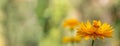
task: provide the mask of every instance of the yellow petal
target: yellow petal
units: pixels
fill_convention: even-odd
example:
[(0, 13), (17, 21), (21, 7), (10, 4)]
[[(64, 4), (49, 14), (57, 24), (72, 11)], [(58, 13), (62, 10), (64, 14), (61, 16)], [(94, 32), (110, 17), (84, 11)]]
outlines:
[(89, 22), (88, 20), (86, 24), (87, 28), (90, 28), (91, 26), (90, 20)]
[(99, 19), (98, 24), (100, 27), (101, 25), (101, 21)]
[(90, 38), (90, 36), (84, 36), (85, 40), (91, 39)]

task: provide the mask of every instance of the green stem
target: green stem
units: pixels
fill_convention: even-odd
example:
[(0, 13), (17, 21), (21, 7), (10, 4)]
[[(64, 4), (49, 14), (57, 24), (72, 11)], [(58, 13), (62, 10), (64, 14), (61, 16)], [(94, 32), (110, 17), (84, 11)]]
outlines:
[(90, 45), (94, 46), (94, 40), (92, 40), (92, 44)]
[[(74, 37), (73, 34), (74, 36), (73, 32), (73, 29), (71, 27), (71, 36)], [(74, 46), (74, 41), (71, 41), (71, 46)]]
[(71, 46), (74, 46), (74, 42), (71, 42)]

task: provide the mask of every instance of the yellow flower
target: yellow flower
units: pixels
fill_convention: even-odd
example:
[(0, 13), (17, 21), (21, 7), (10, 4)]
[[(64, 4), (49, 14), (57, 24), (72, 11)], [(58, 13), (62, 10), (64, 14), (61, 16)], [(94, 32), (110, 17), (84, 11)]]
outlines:
[(104, 39), (105, 37), (108, 38), (112, 37), (112, 34), (113, 30), (111, 26), (109, 24), (105, 23), (101, 24), (101, 22), (99, 21), (94, 20), (92, 25), (88, 20), (86, 23), (81, 23), (79, 28), (77, 28), (77, 36), (81, 36), (85, 38), (86, 39), (93, 38), (91, 39), (101, 38), (99, 39)]
[(75, 42), (80, 42), (80, 37), (76, 36), (72, 37), (64, 37), (63, 39), (63, 43)]
[(72, 29), (76, 27), (79, 23), (80, 22), (76, 19), (68, 19), (70, 20), (66, 20), (64, 23), (64, 27), (68, 27)]

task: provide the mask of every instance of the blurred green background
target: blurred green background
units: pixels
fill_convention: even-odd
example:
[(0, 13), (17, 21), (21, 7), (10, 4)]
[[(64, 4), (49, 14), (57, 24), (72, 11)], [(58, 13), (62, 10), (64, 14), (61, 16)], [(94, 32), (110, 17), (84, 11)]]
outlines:
[[(108, 39), (102, 40), (96, 40), (95, 42), (95, 46), (120, 46), (120, 0), (0, 0), (0, 46), (71, 46), (71, 44), (70, 43), (66, 44), (62, 43), (62, 37), (69, 34), (67, 30), (63, 28), (62, 24), (65, 19), (73, 18), (77, 18), (78, 19), (82, 22), (82, 21), (91, 20), (98, 19), (96, 20), (101, 20), (102, 22), (106, 22), (112, 25), (114, 29), (113, 37)], [(77, 46), (90, 46), (91, 42), (90, 40), (81, 40), (80, 42), (75, 45)]]

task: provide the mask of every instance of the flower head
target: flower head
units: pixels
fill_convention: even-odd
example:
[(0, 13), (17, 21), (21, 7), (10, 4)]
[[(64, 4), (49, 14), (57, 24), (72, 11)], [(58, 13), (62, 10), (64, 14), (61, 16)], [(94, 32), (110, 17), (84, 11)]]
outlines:
[(101, 22), (99, 21), (94, 20), (92, 25), (88, 20), (86, 23), (81, 23), (79, 28), (77, 28), (77, 36), (81, 36), (85, 38), (86, 39), (92, 38), (93, 39), (99, 38), (104, 39), (105, 37), (108, 38), (112, 37), (112, 34), (113, 30), (111, 26), (109, 24), (105, 23), (101, 24)]
[(63, 43), (75, 42), (80, 42), (81, 38), (80, 40), (80, 37), (76, 36), (74, 37), (64, 37), (63, 39)]
[(78, 25), (79, 25), (79, 21), (76, 19), (68, 19), (70, 20), (66, 20), (64, 23), (64, 27), (68, 27), (73, 29), (74, 28)]

